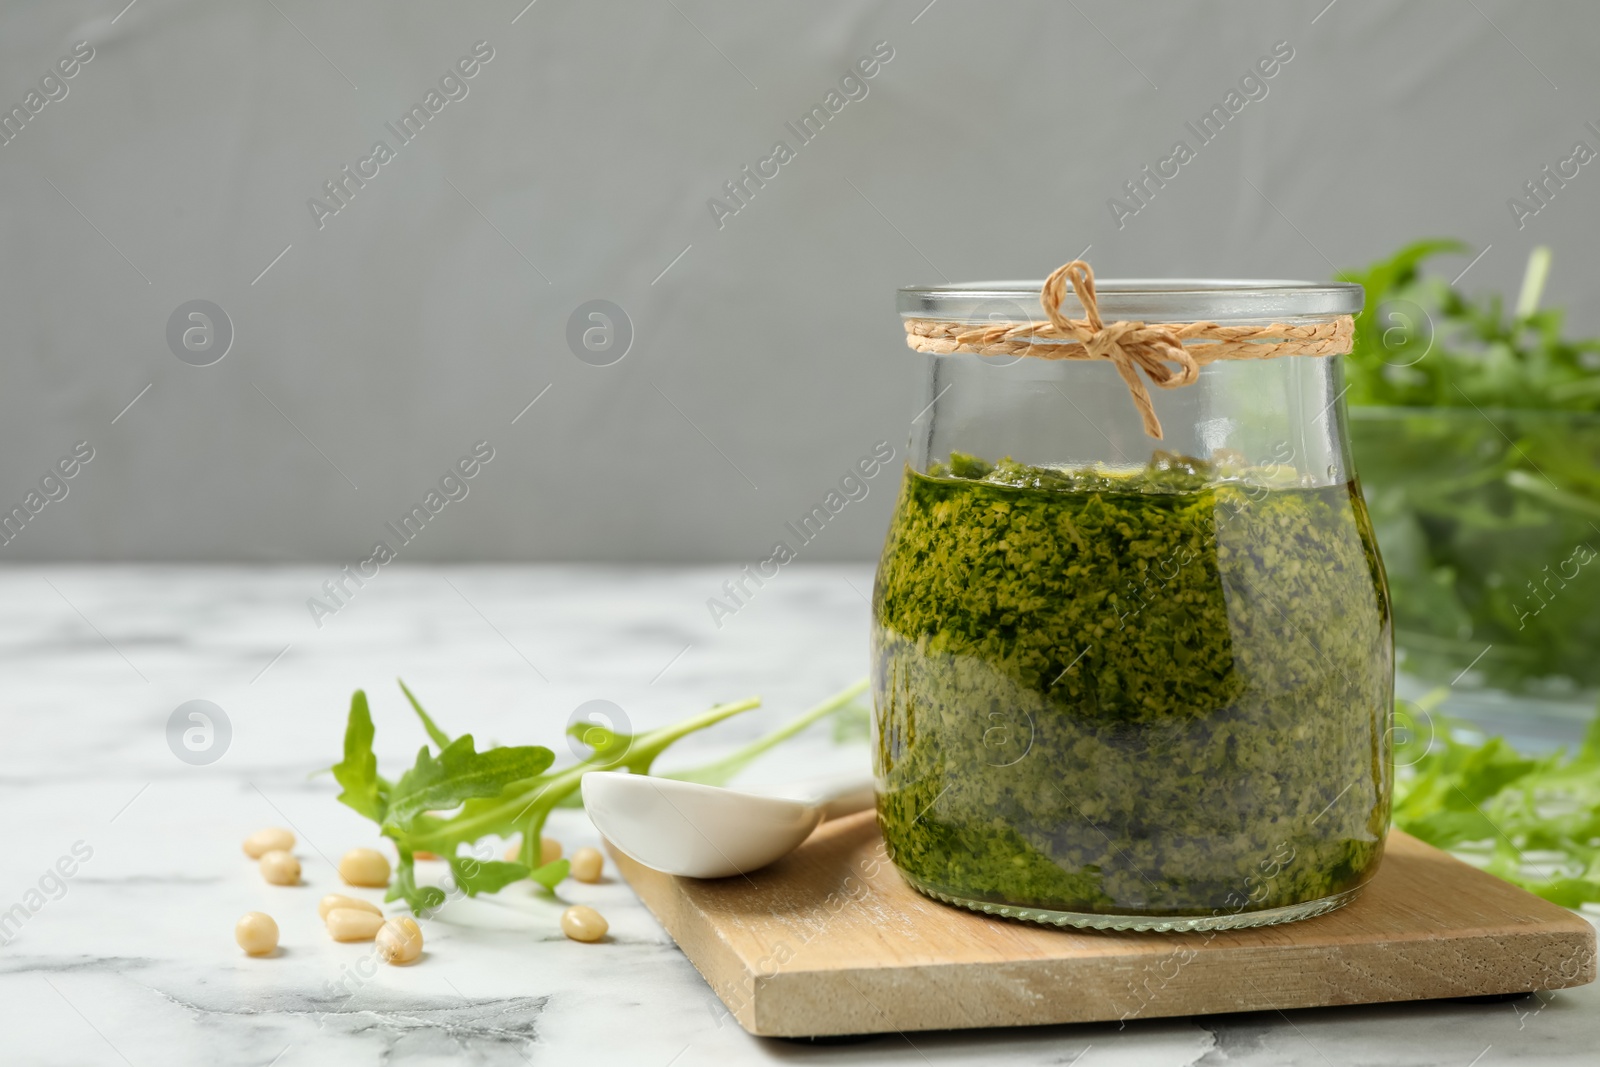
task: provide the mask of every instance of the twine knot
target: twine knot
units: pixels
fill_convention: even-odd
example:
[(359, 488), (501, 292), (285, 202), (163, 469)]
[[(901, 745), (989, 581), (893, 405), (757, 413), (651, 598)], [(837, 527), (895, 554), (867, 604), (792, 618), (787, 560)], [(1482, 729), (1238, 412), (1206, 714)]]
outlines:
[[(1100, 316), (1092, 268), (1084, 260), (1074, 260), (1053, 271), (1041, 289), (1041, 306), (1059, 335), (1080, 342), (1090, 358), (1110, 360), (1126, 385), (1148, 435), (1161, 440), (1163, 435), (1145, 379), (1166, 390), (1189, 385), (1198, 379), (1199, 363), (1187, 350), (1178, 331), (1170, 326), (1150, 326), (1142, 322), (1122, 321), (1105, 324)], [(1086, 316), (1081, 320), (1068, 319), (1061, 310), (1069, 283)], [(1176, 371), (1167, 364), (1177, 363)]]

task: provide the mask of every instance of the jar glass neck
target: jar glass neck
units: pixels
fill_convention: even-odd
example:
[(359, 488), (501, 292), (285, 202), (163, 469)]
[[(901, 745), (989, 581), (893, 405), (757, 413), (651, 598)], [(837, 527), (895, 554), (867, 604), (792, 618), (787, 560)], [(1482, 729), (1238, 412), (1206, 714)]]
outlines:
[(1212, 463), (1219, 480), (1239, 478), (1308, 487), (1342, 484), (1353, 479), (1344, 420), (1342, 359), (1338, 357), (1290, 357), (1209, 364), (1193, 385), (1151, 392), (1165, 436), (1159, 440), (1146, 436), (1121, 377), (1110, 363), (954, 354), (916, 357), (928, 361), (910, 440), (910, 464), (920, 472), (947, 461), (952, 453), (968, 454), (993, 462), (1009, 457), (1025, 464), (1069, 470), (1095, 468), (1131, 472), (1145, 468), (1159, 452)]

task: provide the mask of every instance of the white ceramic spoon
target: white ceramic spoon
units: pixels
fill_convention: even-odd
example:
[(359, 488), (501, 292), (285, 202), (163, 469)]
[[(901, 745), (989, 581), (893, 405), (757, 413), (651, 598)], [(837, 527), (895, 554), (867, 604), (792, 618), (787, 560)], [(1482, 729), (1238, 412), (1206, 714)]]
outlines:
[(875, 801), (873, 778), (857, 774), (808, 780), (769, 790), (737, 790), (626, 772), (598, 771), (584, 775), (581, 786), (585, 809), (596, 828), (620, 851), (647, 867), (670, 874), (698, 878), (716, 878), (747, 873), (771, 863), (796, 848), (822, 821), (870, 809)]

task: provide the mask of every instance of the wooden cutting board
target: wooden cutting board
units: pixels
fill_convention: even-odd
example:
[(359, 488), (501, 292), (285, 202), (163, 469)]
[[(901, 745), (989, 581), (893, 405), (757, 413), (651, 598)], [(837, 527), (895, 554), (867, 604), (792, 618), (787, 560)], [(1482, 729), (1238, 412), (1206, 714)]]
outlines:
[(610, 849), (618, 868), (743, 1027), (753, 1034), (794, 1037), (1113, 1020), (1529, 992), (1586, 984), (1596, 979), (1596, 931), (1586, 920), (1395, 831), (1379, 871), (1355, 902), (1326, 916), (1274, 927), (1214, 933), (1166, 934), (1075, 931), (993, 918), (936, 903), (908, 888), (888, 862), (871, 812), (824, 824), (795, 854), (748, 877), (701, 881), (659, 874)]

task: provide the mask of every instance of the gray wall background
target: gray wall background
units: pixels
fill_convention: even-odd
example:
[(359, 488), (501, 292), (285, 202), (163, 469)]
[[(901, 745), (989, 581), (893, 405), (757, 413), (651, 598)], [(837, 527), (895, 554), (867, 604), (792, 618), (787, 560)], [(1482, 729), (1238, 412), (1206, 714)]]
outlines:
[[(12, 108), (81, 39), (95, 56), (0, 152), (0, 327), (5, 342), (0, 409), (0, 504), (11, 508), (77, 440), (91, 442), (96, 458), (9, 543), (0, 560), (355, 561), (480, 438), (496, 457), (403, 553), (408, 560), (754, 560), (880, 439), (903, 451), (918, 360), (902, 345), (893, 288), (922, 281), (1042, 275), (1087, 246), (1100, 274), (1326, 277), (1424, 235), (1458, 235), (1482, 251), (1462, 285), (1513, 292), (1533, 244), (1555, 246), (1547, 301), (1570, 305), (1575, 329), (1598, 331), (1600, 165), (1589, 166), (1520, 231), (1505, 201), (1600, 122), (1599, 9), (1579, 2), (1282, 3), (726, 2), (691, 0), (316, 3), (311, 0), (31, 0), (0, 8), (0, 104)], [(1119, 230), (1105, 202), (1179, 138), (1280, 40), (1295, 57), (1152, 201)], [(801, 553), (810, 560), (875, 556), (893, 492), (891, 472)], [(234, 324), (232, 350), (211, 367), (181, 363), (165, 341), (173, 309), (195, 298), (220, 304)], [(620, 304), (635, 332), (627, 357), (602, 368), (579, 361), (566, 343), (568, 316), (591, 298)], [(408, 146), (386, 131), (481, 39), (495, 56)], [(809, 145), (785, 131), (881, 40), (895, 55)], [(382, 137), (397, 154), (319, 231), (306, 201)], [(782, 138), (797, 157), (719, 229), (705, 202)]]

